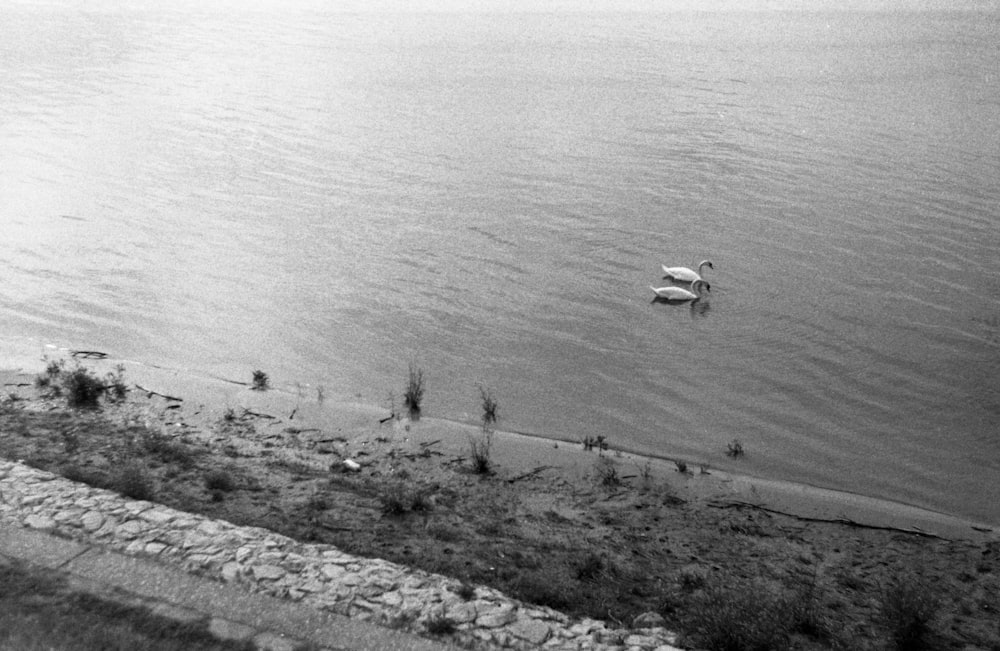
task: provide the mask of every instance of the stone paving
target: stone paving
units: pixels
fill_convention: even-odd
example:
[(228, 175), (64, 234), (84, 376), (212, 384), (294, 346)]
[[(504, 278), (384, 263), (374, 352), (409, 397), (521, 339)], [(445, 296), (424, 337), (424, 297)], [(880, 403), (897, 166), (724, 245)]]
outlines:
[(463, 595), (459, 581), (381, 560), (350, 556), (329, 545), (303, 543), (261, 528), (243, 527), (168, 508), (151, 502), (130, 500), (116, 493), (72, 482), (56, 475), (13, 462), (0, 459), (0, 525), (9, 526), (13, 523), (100, 545), (135, 556), (150, 557), (207, 576), (331, 612), (423, 634), (448, 621), (455, 627), (450, 639), (470, 648), (631, 650), (635, 651), (677, 651), (675, 635), (662, 627), (662, 619), (651, 612), (638, 618), (633, 629), (613, 629), (597, 619), (574, 620), (552, 609), (526, 605), (489, 588), (477, 587), (472, 595)]

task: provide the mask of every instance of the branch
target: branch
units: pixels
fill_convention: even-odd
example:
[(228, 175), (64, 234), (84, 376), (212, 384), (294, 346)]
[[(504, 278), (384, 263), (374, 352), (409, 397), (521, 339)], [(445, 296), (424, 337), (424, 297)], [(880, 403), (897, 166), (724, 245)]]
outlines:
[(184, 400), (178, 397), (172, 396), (155, 391), (144, 387), (136, 383), (134, 386), (138, 389), (142, 391), (147, 393), (147, 397), (150, 397), (154, 395), (159, 396), (169, 401), (175, 401), (180, 402)]
[(825, 518), (802, 516), (787, 512), (778, 510), (747, 502), (737, 501), (722, 501), (715, 500), (708, 502), (708, 506), (716, 508), (750, 508), (785, 516), (801, 521), (840, 524), (852, 527), (896, 532), (922, 536), (935, 539), (946, 540), (942, 536), (924, 531), (918, 528), (903, 528), (885, 525), (864, 524), (847, 518)]

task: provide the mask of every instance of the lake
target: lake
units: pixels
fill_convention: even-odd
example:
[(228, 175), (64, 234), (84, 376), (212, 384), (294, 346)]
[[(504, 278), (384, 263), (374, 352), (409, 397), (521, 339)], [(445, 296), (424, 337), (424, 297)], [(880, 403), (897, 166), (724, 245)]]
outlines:
[[(42, 350), (45, 344), (88, 349), (188, 373), (244, 380), (263, 368), (279, 389), (398, 407), (410, 363), (426, 375), (425, 414), (468, 422), (479, 418), (480, 385), (495, 394), (502, 428), (570, 441), (603, 434), (613, 446), (741, 473), (861, 493), (1000, 524), (1000, 13), (992, 2), (873, 11), (816, 3), (808, 10), (717, 2), (698, 12), (688, 2), (632, 3), (630, 12), (565, 1), (549, 11), (499, 1), (423, 12), (386, 4), (376, 11), (347, 11), (316, 3), (238, 5), (193, 3), (4, 4), (0, 21), (0, 338)], [(663, 285), (661, 265), (694, 267), (705, 258), (711, 291), (693, 304), (654, 303), (650, 285)], [(738, 460), (724, 454), (735, 438), (747, 452)]]

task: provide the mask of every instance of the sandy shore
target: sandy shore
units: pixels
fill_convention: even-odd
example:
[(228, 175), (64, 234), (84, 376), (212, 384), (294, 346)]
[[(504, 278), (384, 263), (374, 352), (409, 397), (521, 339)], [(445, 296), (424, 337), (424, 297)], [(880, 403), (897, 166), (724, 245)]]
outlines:
[[(266, 526), (291, 536), (317, 536), (352, 553), (369, 554), (518, 593), (518, 598), (548, 600), (579, 615), (622, 621), (646, 610), (662, 612), (674, 629), (683, 629), (698, 601), (705, 577), (718, 576), (731, 583), (766, 580), (769, 585), (797, 585), (805, 575), (821, 586), (832, 629), (856, 648), (877, 648), (880, 631), (868, 622), (878, 618), (877, 594), (898, 572), (925, 571), (942, 591), (956, 594), (946, 613), (956, 645), (1000, 643), (1000, 630), (992, 631), (982, 606), (1000, 593), (1000, 532), (996, 527), (910, 506), (852, 494), (698, 468), (681, 473), (673, 460), (643, 457), (615, 450), (588, 450), (579, 442), (556, 441), (502, 431), (494, 431), (491, 450), (492, 474), (480, 477), (469, 471), (469, 444), (483, 435), (479, 427), (424, 415), (417, 420), (392, 414), (387, 407), (333, 401), (312, 387), (283, 385), (280, 380), (268, 391), (251, 391), (249, 378), (210, 378), (113, 359), (85, 359), (83, 364), (100, 377), (122, 363), (130, 391), (128, 406), (108, 410), (111, 419), (142, 426), (214, 453), (232, 472), (259, 486), (252, 492), (210, 497), (200, 485), (190, 491), (169, 474), (159, 476), (160, 484), (170, 484), (175, 508)], [(399, 483), (419, 487), (426, 499), (420, 513), (392, 518), (384, 511), (384, 488)], [(28, 392), (43, 362), (17, 359), (19, 367), (0, 374), (8, 390)], [(804, 648), (832, 648), (828, 641), (800, 637)], [(566, 601), (545, 591), (550, 582), (572, 596)], [(348, 459), (360, 465), (358, 473), (344, 472), (342, 463)], [(100, 470), (102, 452), (97, 449), (89, 455)], [(612, 470), (614, 482), (601, 482), (602, 471)], [(323, 498), (322, 513), (307, 505)]]

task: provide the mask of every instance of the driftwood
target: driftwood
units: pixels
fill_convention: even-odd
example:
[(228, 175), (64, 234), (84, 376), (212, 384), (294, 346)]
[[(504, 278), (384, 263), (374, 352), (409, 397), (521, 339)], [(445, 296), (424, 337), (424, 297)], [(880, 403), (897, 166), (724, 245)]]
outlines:
[(108, 357), (108, 354), (98, 351), (71, 350), (70, 352), (71, 356), (75, 358), (79, 357), (97, 359), (104, 359)]
[(260, 418), (271, 419), (276, 419), (276, 417), (268, 414), (253, 411), (248, 409), (244, 409), (244, 415), (248, 415)]
[(846, 518), (826, 518), (802, 516), (752, 503), (740, 501), (728, 501), (715, 500), (708, 502), (708, 506), (716, 508), (749, 508), (792, 518), (800, 521), (839, 524), (859, 528), (890, 531), (944, 540), (944, 537), (914, 527), (910, 528), (905, 528), (883, 525), (866, 524)]
[(539, 466), (532, 470), (507, 480), (508, 483), (512, 483), (535, 476), (546, 470), (554, 468), (554, 466), (544, 465)]
[(138, 384), (133, 385), (138, 389), (146, 393), (148, 398), (154, 395), (158, 396), (170, 401), (182, 402), (184, 400), (178, 397), (172, 396), (155, 391), (144, 387)]

